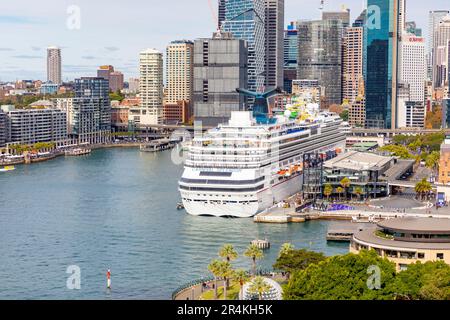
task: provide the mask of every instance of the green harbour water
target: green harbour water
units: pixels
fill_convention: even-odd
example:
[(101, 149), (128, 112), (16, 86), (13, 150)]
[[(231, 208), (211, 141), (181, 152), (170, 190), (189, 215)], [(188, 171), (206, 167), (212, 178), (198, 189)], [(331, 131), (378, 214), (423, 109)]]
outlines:
[[(170, 299), (172, 291), (181, 285), (195, 279), (208, 276), (207, 265), (224, 243), (232, 243), (241, 254), (251, 240), (267, 237), (273, 246), (259, 264), (266, 269), (271, 267), (283, 242), (291, 242), (298, 248), (305, 248), (331, 255), (348, 252), (348, 244), (327, 244), (326, 233), (329, 222), (321, 221), (287, 225), (255, 224), (252, 219), (230, 219), (188, 216), (184, 211), (175, 210), (180, 199), (177, 186), (183, 167), (172, 163), (169, 151), (156, 154), (139, 152), (137, 148), (97, 150), (87, 157), (60, 158), (47, 162), (25, 166), (18, 166), (15, 171), (0, 174), (0, 299)], [(66, 273), (67, 268), (73, 265), (79, 266), (81, 271), (81, 289), (69, 290), (65, 284), (70, 274)], [(238, 267), (250, 269), (251, 262), (241, 256), (234, 264)], [(106, 269), (112, 269), (112, 290), (106, 290)]]

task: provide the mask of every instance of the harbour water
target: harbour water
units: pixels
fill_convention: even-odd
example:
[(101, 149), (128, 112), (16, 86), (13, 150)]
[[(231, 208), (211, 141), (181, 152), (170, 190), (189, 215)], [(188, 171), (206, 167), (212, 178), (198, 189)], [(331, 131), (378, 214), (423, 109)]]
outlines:
[[(100, 149), (85, 157), (73, 158), (62, 157), (48, 162), (26, 166), (20, 166), (14, 171), (0, 174), (0, 299), (170, 299), (172, 291), (184, 283), (208, 275), (207, 266), (210, 260), (216, 257), (218, 249), (225, 243), (232, 243), (241, 254), (251, 240), (267, 237), (273, 245), (260, 265), (269, 269), (277, 256), (280, 245), (285, 242), (291, 242), (298, 248), (306, 248), (331, 255), (349, 252), (346, 244), (326, 244), (327, 221), (319, 221), (302, 224), (280, 225), (255, 224), (252, 219), (228, 219), (205, 217), (193, 217), (175, 209), (179, 198), (177, 183), (183, 168), (171, 162), (170, 151), (159, 153), (142, 153), (134, 149)], [(81, 290), (69, 290), (66, 285), (68, 277), (67, 268), (73, 265), (79, 266), (81, 271)], [(251, 264), (246, 257), (237, 259), (236, 266), (250, 269)], [(106, 272), (111, 268), (112, 290), (106, 290)]]

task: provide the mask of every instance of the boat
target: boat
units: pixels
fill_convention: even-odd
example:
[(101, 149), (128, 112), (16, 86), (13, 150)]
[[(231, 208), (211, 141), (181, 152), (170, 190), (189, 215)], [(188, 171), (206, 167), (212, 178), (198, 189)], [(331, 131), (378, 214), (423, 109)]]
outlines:
[(275, 115), (274, 119), (265, 123), (258, 122), (250, 111), (233, 111), (228, 123), (222, 124), (193, 139), (184, 164), (184, 171), (179, 182), (179, 190), (186, 212), (191, 215), (202, 216), (232, 217), (247, 218), (255, 215), (301, 191), (303, 180), (303, 155), (310, 153), (318, 153), (341, 150), (345, 147), (345, 134), (341, 128), (342, 120), (338, 115), (318, 110), (308, 118), (303, 111), (300, 118), (293, 119), (291, 114)]
[(145, 144), (140, 145), (140, 151), (143, 152), (158, 152), (171, 149), (175, 147), (177, 145), (178, 141), (171, 140), (167, 139), (158, 139), (160, 140), (155, 140)]
[(0, 172), (4, 172), (13, 171), (15, 170), (15, 167), (13, 166), (5, 166), (2, 168), (0, 168)]

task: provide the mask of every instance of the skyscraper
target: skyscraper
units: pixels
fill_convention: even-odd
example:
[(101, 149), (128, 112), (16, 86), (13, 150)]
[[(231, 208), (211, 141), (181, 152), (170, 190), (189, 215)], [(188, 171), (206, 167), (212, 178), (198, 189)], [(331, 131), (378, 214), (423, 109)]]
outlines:
[(139, 120), (141, 124), (162, 124), (163, 93), (163, 60), (162, 53), (154, 49), (148, 49), (140, 52), (140, 84), (141, 112)]
[(410, 100), (417, 102), (424, 102), (425, 98), (426, 65), (426, 56), (425, 39), (422, 37), (418, 37), (412, 34), (403, 33), (402, 40), (400, 44), (400, 62), (399, 79), (403, 82), (409, 84), (410, 92)]
[(443, 17), (435, 29), (434, 41), (433, 48), (433, 83), (435, 88), (443, 87), (448, 79), (447, 80), (448, 60), (448, 43), (450, 40), (450, 15), (446, 15), (448, 16)]
[(433, 50), (435, 39), (435, 31), (441, 19), (450, 13), (450, 11), (446, 10), (436, 10), (434, 11), (430, 11), (429, 13), (428, 26), (427, 49), (428, 72), (428, 78), (433, 79)]
[(180, 101), (192, 101), (193, 81), (193, 71), (194, 43), (191, 41), (183, 40), (181, 41), (174, 41), (170, 43), (166, 49), (166, 81), (167, 85), (166, 87), (167, 91), (166, 100), (167, 103), (176, 103)]
[(248, 83), (247, 78), (248, 72), (247, 68), (248, 54), (247, 42), (241, 39), (235, 39), (231, 33), (218, 32), (214, 34), (211, 39), (199, 39), (195, 41), (194, 48), (194, 93), (193, 97), (194, 107), (194, 114), (195, 120), (203, 121), (203, 125), (213, 126), (228, 121), (232, 111), (246, 110), (245, 97), (236, 92), (236, 88), (247, 88)]
[(56, 47), (51, 47), (47, 48), (47, 81), (58, 85), (62, 83), (61, 68), (61, 49)]
[(69, 132), (71, 132), (71, 138), (78, 140), (79, 143), (91, 143), (91, 144), (104, 142), (108, 140), (111, 129), (111, 109), (109, 95), (109, 81), (100, 77), (84, 77), (75, 80), (74, 89), (73, 109), (69, 121), (71, 125)]
[(265, 84), (267, 88), (283, 87), (283, 81), (284, 39), (284, 0), (265, 0), (265, 27), (266, 67), (266, 80)]
[(291, 22), (288, 26), (284, 33), (284, 70), (283, 74), (284, 78), (284, 90), (288, 93), (292, 93), (292, 81), (296, 79), (297, 74), (298, 58), (298, 32), (297, 27), (295, 22)]
[[(397, 121), (397, 94), (399, 45), (400, 33), (400, 0), (368, 0), (368, 16), (366, 26), (367, 35), (365, 51), (367, 55), (366, 62), (366, 122), (368, 127), (385, 128), (396, 128)], [(371, 8), (378, 8), (379, 10), (371, 10)], [(378, 11), (381, 16), (377, 16)]]
[(343, 41), (343, 76), (342, 81), (343, 93), (343, 98), (351, 102), (355, 102), (361, 85), (363, 85), (363, 35), (364, 31), (363, 27), (348, 27), (345, 31)]
[(222, 27), (222, 25), (226, 18), (226, 5), (225, 7), (226, 0), (218, 0), (218, 29), (219, 31)]
[(343, 30), (341, 20), (319, 20), (315, 21), (298, 21), (298, 33), (299, 45), (297, 79), (318, 80), (321, 87), (325, 90), (324, 94), (328, 104), (341, 104), (342, 96), (341, 78), (342, 64), (342, 43), (341, 38)]
[(97, 71), (97, 77), (103, 78), (109, 81), (110, 75), (113, 71), (114, 73), (114, 67), (111, 65), (102, 65), (104, 66), (100, 66)]
[(265, 82), (265, 19), (265, 0), (229, 0), (225, 1), (226, 18), (222, 28), (226, 32), (231, 32), (235, 38), (239, 39), (246, 40), (248, 44), (248, 89), (252, 91), (263, 91)]

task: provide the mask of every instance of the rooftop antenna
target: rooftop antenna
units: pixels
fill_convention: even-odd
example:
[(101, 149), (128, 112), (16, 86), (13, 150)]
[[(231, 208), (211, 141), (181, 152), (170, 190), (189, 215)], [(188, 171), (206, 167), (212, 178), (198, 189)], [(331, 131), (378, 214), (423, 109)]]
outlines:
[(320, 5), (319, 9), (321, 12), (322, 13), (324, 9), (325, 1), (326, 0), (322, 0), (320, 1)]

